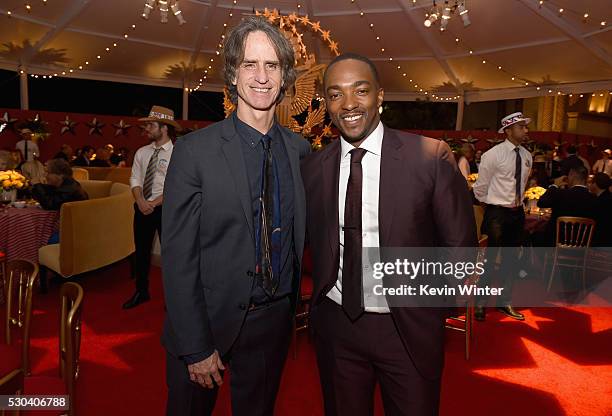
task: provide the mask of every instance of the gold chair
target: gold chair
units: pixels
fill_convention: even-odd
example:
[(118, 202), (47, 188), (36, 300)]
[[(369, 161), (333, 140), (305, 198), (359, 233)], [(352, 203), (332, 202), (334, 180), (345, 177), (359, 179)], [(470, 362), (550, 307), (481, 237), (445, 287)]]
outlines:
[[(467, 301), (465, 305), (465, 316), (448, 317), (445, 327), (454, 330), (465, 333), (465, 359), (469, 361), (471, 349), (471, 344), (473, 340), (474, 298), (472, 295)], [(488, 235), (481, 235), (479, 239), (479, 248), (477, 253), (476, 262), (483, 262), (485, 258), (486, 249), (488, 245)], [(477, 285), (479, 278), (478, 274), (474, 274), (467, 278), (465, 284), (470, 285)]]
[[(23, 390), (23, 381), (24, 383), (23, 370), (21, 369), (16, 369), (6, 375), (0, 377), (0, 395), (18, 395), (22, 394)], [(19, 415), (19, 410), (15, 410), (14, 412), (10, 412), (15, 415)], [(0, 415), (4, 416), (6, 414), (4, 410), (0, 410)]]
[(577, 269), (582, 269), (582, 280), (583, 292), (586, 288), (586, 263), (591, 242), (596, 222), (591, 219), (579, 217), (562, 216), (557, 219), (556, 226), (556, 242), (553, 254), (553, 264), (546, 291), (550, 291), (554, 275), (559, 266)]
[(5, 253), (1, 251), (0, 252), (0, 305), (4, 304), (6, 300), (6, 258), (7, 258)]
[(85, 180), (89, 180), (89, 171), (83, 168), (75, 167), (73, 167), (72, 170), (73, 174), (73, 178), (78, 181)]
[[(23, 369), (24, 374), (29, 374), (30, 368), (29, 357), (30, 335), (30, 325), (32, 310), (32, 302), (33, 288), (39, 273), (39, 266), (26, 260), (13, 260), (6, 263), (7, 284), (6, 289), (5, 340), (5, 344), (0, 344), (0, 376), (7, 374), (14, 369)], [(12, 343), (13, 328), (17, 328), (21, 333), (21, 344)]]
[(59, 355), (59, 377), (38, 376), (26, 377), (24, 381), (24, 392), (28, 395), (69, 395), (70, 408), (67, 414), (71, 416), (75, 414), (76, 383), (79, 373), (79, 363), (81, 332), (81, 318), (83, 295), (83, 289), (78, 283), (68, 282), (62, 285), (60, 292), (61, 309), (60, 314)]
[(307, 246), (303, 252), (302, 265), (302, 276), (300, 286), (299, 297), (297, 303), (296, 312), (293, 321), (292, 335), (293, 353), (293, 358), (297, 360), (297, 333), (308, 328), (309, 324), (310, 309), (309, 309), (313, 291), (312, 268), (312, 259), (310, 250)]

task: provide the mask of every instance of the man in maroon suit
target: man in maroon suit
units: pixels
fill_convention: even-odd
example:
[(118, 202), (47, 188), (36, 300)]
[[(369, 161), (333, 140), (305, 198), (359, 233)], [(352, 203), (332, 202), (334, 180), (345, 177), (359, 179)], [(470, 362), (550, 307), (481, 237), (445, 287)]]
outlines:
[(380, 383), (386, 415), (434, 415), (438, 412), (441, 376), (444, 358), (444, 320), (448, 309), (395, 307), (388, 297), (374, 305), (368, 299), (372, 292), (363, 270), (362, 247), (476, 247), (476, 233), (472, 205), (465, 183), (445, 142), (386, 128), (380, 121), (379, 111), (384, 95), (375, 66), (367, 58), (354, 54), (344, 54), (334, 59), (329, 65), (324, 76), (324, 91), (329, 115), (343, 137), (302, 161), (302, 173), (307, 201), (307, 226), (313, 261), (314, 289), (311, 312), (311, 319), (323, 392), (326, 415), (373, 415), (374, 384)]

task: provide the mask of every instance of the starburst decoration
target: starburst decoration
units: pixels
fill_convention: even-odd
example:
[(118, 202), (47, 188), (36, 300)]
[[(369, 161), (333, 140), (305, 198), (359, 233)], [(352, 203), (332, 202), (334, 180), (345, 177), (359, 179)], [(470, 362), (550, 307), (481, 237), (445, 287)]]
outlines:
[(89, 135), (91, 135), (96, 134), (101, 136), (103, 135), (101, 131), (101, 130), (105, 125), (105, 124), (101, 122), (96, 118), (94, 118), (91, 122), (85, 123), (90, 127), (89, 131)]
[(0, 118), (0, 132), (1, 132), (8, 127), (14, 127), (14, 123), (18, 121), (18, 119), (12, 118), (10, 116), (8, 112), (5, 112), (2, 118)]
[(113, 126), (114, 126), (116, 130), (115, 132), (115, 136), (123, 135), (127, 135), (128, 131), (128, 129), (132, 127), (132, 125), (128, 124), (122, 119), (117, 123), (114, 123)]
[(73, 133), (71, 134), (75, 135), (75, 128), (78, 123), (70, 119), (68, 115), (66, 115), (65, 119), (58, 123), (62, 126), (60, 132), (62, 135), (68, 132)]

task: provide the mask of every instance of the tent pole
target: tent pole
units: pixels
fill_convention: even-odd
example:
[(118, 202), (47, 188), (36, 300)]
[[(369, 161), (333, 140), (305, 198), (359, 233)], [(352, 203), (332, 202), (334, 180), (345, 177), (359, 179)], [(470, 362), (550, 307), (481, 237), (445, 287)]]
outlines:
[(457, 115), (456, 124), (455, 130), (458, 131), (462, 130), (464, 111), (464, 97), (465, 96), (461, 95), (457, 103), (458, 103)]
[(189, 108), (189, 90), (184, 81), (183, 87), (183, 91), (182, 110), (182, 119), (184, 120), (188, 120)]
[(22, 110), (29, 110), (29, 103), (28, 80), (28, 75), (25, 67), (20, 66), (18, 69), (19, 73), (20, 81), (20, 104)]

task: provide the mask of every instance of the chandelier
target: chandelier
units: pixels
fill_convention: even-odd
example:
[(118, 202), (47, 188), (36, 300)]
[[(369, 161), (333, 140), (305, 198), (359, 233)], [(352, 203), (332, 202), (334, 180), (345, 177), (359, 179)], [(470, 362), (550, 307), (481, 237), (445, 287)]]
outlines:
[(168, 23), (168, 14), (170, 9), (174, 15), (177, 19), (180, 25), (182, 25), (186, 22), (180, 9), (178, 0), (146, 0), (145, 3), (142, 15), (141, 16), (147, 21), (151, 12), (151, 11), (155, 9), (156, 5), (158, 5), (160, 11), (161, 19), (161, 23)]
[(468, 13), (468, 9), (466, 8), (464, 0), (458, 0), (450, 1), (446, 0), (443, 4), (434, 0), (433, 2), (433, 6), (430, 11), (426, 16), (426, 20), (424, 22), (424, 26), (429, 28), (430, 27), (439, 21), (440, 23), (440, 30), (444, 31), (450, 19), (456, 14), (460, 16), (463, 22), (464, 28), (471, 24)]

